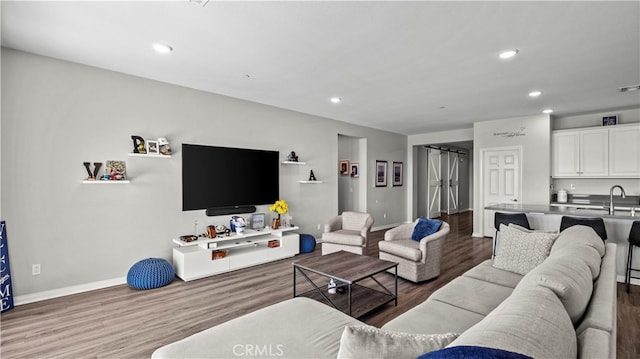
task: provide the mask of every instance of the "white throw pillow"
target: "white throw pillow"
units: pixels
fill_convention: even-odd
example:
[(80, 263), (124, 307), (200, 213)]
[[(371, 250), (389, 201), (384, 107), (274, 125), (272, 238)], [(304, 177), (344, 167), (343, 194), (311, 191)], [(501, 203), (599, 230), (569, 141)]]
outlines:
[(418, 334), (397, 332), (381, 329), (375, 327), (361, 325), (363, 326), (347, 326), (344, 330), (340, 342), (340, 347), (337, 358), (351, 359), (394, 358), (415, 358), (428, 352), (441, 349), (448, 345), (456, 339), (459, 334), (455, 333), (437, 334)]
[(500, 224), (500, 244), (493, 262), (493, 266), (497, 268), (525, 275), (532, 269), (541, 263), (549, 256), (550, 250), (557, 236), (555, 233), (546, 233), (536, 232), (528, 233), (515, 228)]

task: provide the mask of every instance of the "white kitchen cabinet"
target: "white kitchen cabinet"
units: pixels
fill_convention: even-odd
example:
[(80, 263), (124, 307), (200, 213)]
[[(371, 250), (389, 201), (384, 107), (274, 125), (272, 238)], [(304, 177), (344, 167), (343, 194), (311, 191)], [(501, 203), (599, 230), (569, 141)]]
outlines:
[(640, 177), (640, 124), (632, 125), (618, 125), (609, 129), (609, 176), (614, 177), (622, 177), (629, 178)]
[(553, 158), (552, 165), (553, 166), (552, 173), (553, 177), (607, 177), (609, 174), (609, 131), (605, 128), (596, 128), (598, 129), (578, 130), (568, 130), (556, 131), (552, 133), (552, 154)]

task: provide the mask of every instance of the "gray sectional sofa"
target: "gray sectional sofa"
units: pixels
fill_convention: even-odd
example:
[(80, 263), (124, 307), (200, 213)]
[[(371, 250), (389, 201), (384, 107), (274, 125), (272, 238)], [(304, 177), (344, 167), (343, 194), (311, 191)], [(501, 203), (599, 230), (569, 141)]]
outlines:
[(160, 348), (153, 353), (153, 358), (207, 358), (264, 357), (321, 358), (349, 357), (354, 354), (353, 345), (362, 350), (362, 357), (367, 357), (366, 350), (375, 350), (375, 357), (417, 357), (417, 352), (392, 352), (409, 346), (390, 346), (389, 340), (413, 340), (420, 334), (453, 333), (450, 341), (439, 344), (448, 348), (469, 347), (495, 348), (539, 358), (614, 358), (616, 354), (616, 303), (615, 244), (605, 244), (590, 227), (574, 226), (562, 232), (552, 243), (545, 260), (524, 275), (495, 267), (495, 260), (486, 260), (433, 293), (426, 301), (390, 321), (381, 328), (369, 327), (380, 336), (367, 337), (363, 342), (354, 344), (344, 327), (357, 328), (365, 324), (317, 301), (304, 298), (294, 298), (248, 314)]

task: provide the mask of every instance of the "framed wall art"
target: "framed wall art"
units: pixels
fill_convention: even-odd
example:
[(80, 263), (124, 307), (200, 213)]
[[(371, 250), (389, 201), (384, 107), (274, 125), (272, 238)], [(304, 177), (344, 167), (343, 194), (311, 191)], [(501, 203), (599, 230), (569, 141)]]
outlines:
[(339, 171), (340, 175), (349, 175), (349, 160), (340, 160), (339, 163)]
[(393, 162), (393, 186), (402, 186), (403, 184), (403, 162)]
[(146, 143), (147, 149), (147, 153), (150, 154), (159, 154), (159, 150), (158, 141), (152, 140), (147, 140)]
[(352, 162), (350, 165), (350, 176), (353, 178), (358, 178), (359, 176), (359, 164), (357, 163)]
[(387, 185), (387, 161), (382, 161), (376, 160), (376, 164), (375, 168), (376, 168), (375, 186), (378, 187), (386, 187)]
[(257, 214), (252, 214), (251, 219), (251, 229), (258, 230), (262, 230), (265, 226), (265, 214), (263, 213), (255, 213)]
[(603, 116), (602, 119), (602, 125), (605, 126), (616, 125), (617, 123), (617, 115), (611, 115), (607, 116)]

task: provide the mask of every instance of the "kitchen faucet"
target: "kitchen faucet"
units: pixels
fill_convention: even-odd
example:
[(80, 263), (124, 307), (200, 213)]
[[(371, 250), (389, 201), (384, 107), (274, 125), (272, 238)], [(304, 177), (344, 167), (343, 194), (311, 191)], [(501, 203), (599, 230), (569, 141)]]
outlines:
[(622, 186), (619, 185), (615, 185), (610, 188), (610, 196), (609, 211), (609, 215), (614, 215), (615, 212), (613, 198), (613, 192), (615, 188), (619, 188), (621, 192), (621, 198), (626, 198), (626, 195), (624, 190)]

